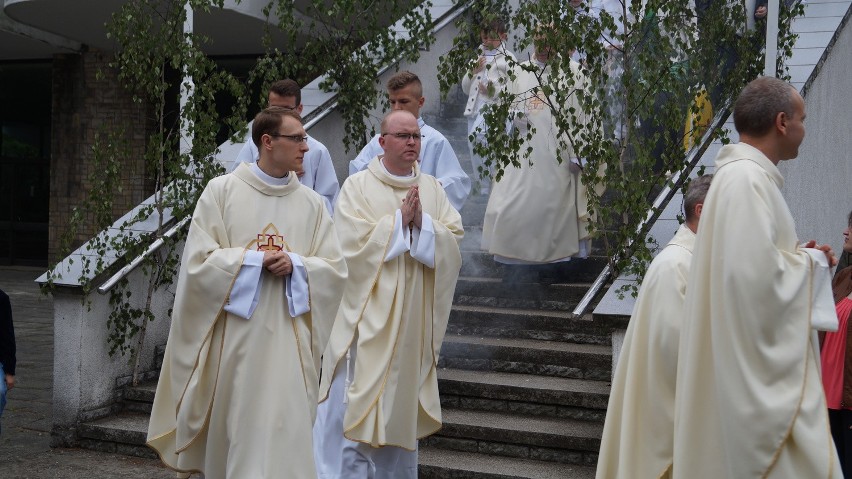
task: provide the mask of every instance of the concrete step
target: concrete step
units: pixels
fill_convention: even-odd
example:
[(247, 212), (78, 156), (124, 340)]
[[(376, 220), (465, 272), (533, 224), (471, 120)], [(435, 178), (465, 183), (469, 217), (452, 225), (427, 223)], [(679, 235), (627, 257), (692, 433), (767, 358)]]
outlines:
[(568, 418), (586, 421), (604, 421), (610, 389), (610, 382), (488, 371), (475, 371), (456, 369), (439, 369), (438, 376), (442, 407), (470, 409), (503, 413), (520, 413), (530, 415)]
[(133, 456), (151, 458), (157, 458), (157, 454), (145, 445), (149, 420), (149, 414), (126, 412), (82, 424), (78, 428), (80, 447), (111, 453), (116, 453)]
[[(423, 113), (423, 118), (426, 123), (440, 132), (452, 142), (454, 139), (467, 142), (468, 128), (468, 119), (462, 115), (456, 117), (442, 116), (435, 116)], [(457, 156), (461, 153), (457, 151)], [(463, 152), (467, 152), (466, 148)], [(456, 145), (453, 145), (455, 150)]]
[[(554, 423), (536, 418), (517, 415), (507, 419), (505, 414), (483, 413), (451, 409), (444, 411), (444, 429), (440, 432), (448, 436), (436, 439), (438, 443), (451, 444), (453, 439), (461, 439), (454, 444), (479, 448), (497, 455), (490, 455), (431, 447), (428, 443), (431, 439), (420, 441), (420, 478), (547, 478), (594, 477), (593, 468), (555, 462), (561, 459), (569, 460), (571, 456), (559, 456), (559, 447), (568, 445), (589, 448), (600, 435), (599, 425), (570, 422)], [(155, 452), (146, 446), (148, 415), (124, 413), (84, 424), (79, 427), (80, 446), (84, 448), (139, 457), (156, 458)], [(498, 442), (489, 439), (496, 437), (495, 428), (480, 424), (501, 424), (515, 429), (517, 436), (526, 438), (527, 446), (501, 447)], [(573, 431), (575, 437), (568, 437), (559, 431), (566, 429)], [(592, 451), (579, 450), (578, 455), (591, 455)], [(582, 461), (592, 460), (583, 456)], [(524, 452), (523, 447), (527, 447), (529, 452)]]
[(467, 251), (481, 252), (482, 224), (480, 219), (479, 225), (472, 225), (464, 224), (465, 234), (460, 244), (460, 249), (463, 253)]
[(482, 228), (484, 218), (485, 210), (487, 206), (487, 197), (479, 194), (471, 194), (460, 212), (462, 217), (462, 222), (465, 229), (465, 233), (466, 237), (470, 229), (476, 227), (480, 229)]
[(423, 479), (593, 479), (595, 475), (595, 468), (591, 467), (567, 464), (563, 464), (538, 460), (503, 457), (473, 452), (467, 452), (444, 449), (426, 446), (419, 449), (419, 471), (418, 478)]
[(150, 414), (153, 401), (157, 385), (157, 381), (149, 381), (151, 382), (141, 383), (137, 386), (128, 386), (123, 392), (124, 397), (123, 402), (125, 410), (129, 412), (133, 412)]
[(521, 338), (551, 341), (568, 341), (587, 344), (611, 345), (611, 327), (590, 320), (590, 314), (576, 319), (569, 311), (551, 311), (528, 309), (502, 308), (457, 305), (451, 311), (447, 335), (464, 335), (509, 338)]
[[(435, 448), (426, 445), (420, 448), (420, 478), (472, 478), (480, 479), (503, 478), (581, 478), (594, 477), (593, 468), (544, 461), (495, 456)], [(79, 431), (81, 447), (88, 449), (139, 457), (156, 458), (154, 451), (144, 445), (147, 433), (148, 416), (143, 414), (130, 414), (126, 413), (80, 425)], [(464, 422), (471, 422), (463, 416), (458, 422), (460, 428), (470, 427)], [(547, 430), (539, 425), (530, 429)]]
[(443, 427), (438, 433), (420, 441), (424, 445), (464, 451), (527, 459), (534, 459), (587, 466), (596, 464), (603, 427), (601, 423), (581, 421), (564, 418), (541, 417), (518, 414), (447, 408), (442, 411)]
[(493, 260), (493, 256), (483, 251), (474, 245), (476, 232), (473, 232), (471, 239), (463, 239), (461, 252), (462, 258), (462, 264), (460, 272), (460, 276), (470, 276), (494, 278), (502, 278), (503, 274), (503, 266)]
[(480, 371), (491, 371), (607, 381), (611, 376), (611, 347), (602, 345), (569, 343), (558, 341), (454, 335), (447, 335), (443, 341), (438, 367)]
[(457, 283), (455, 292), (454, 305), (499, 308), (532, 309), (548, 310), (571, 311), (589, 288), (587, 283), (575, 284), (561, 284), (545, 285), (530, 283), (507, 283), (495, 278), (467, 277), (460, 277)]
[[(462, 264), (460, 276), (472, 276), (498, 278), (503, 278), (506, 266), (495, 262), (492, 255), (484, 251), (475, 249), (475, 236), (470, 239), (462, 242)], [(572, 270), (567, 279), (562, 281), (582, 283), (592, 283), (607, 264), (607, 258), (600, 256), (591, 256), (585, 259), (572, 261), (580, 261), (570, 266)], [(538, 271), (542, 265), (521, 266), (525, 273), (516, 282), (539, 283)], [(558, 266), (568, 268), (568, 262)]]

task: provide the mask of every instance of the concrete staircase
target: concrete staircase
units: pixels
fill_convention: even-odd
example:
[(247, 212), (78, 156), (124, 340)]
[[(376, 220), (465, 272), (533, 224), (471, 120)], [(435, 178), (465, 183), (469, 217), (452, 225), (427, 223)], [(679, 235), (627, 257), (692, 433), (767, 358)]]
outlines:
[[(438, 433), (420, 441), (420, 477), (448, 479), (547, 478), (578, 479), (593, 478), (609, 391), (611, 371), (610, 328), (591, 322), (591, 315), (575, 318), (570, 312), (604, 264), (604, 258), (590, 258), (571, 283), (545, 285), (532, 282), (510, 283), (502, 282), (503, 268), (479, 249), (486, 197), (472, 195), (462, 212), (466, 233), (462, 243), (463, 265), (439, 365), (439, 378), (444, 426)], [(79, 432), (81, 446), (139, 456), (156, 457), (144, 444), (155, 382), (120, 389), (117, 414), (80, 425)], [(448, 137), (465, 169), (470, 173), (466, 135), (466, 121), (461, 115), (461, 100), (453, 98), (439, 115), (425, 120)]]

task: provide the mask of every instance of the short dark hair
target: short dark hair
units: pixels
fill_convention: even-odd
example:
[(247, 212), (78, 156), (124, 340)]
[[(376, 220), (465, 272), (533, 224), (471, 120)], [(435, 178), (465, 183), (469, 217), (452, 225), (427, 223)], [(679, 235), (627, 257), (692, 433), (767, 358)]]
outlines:
[(412, 72), (405, 70), (406, 71), (401, 71), (392, 76), (388, 81), (386, 85), (388, 92), (395, 92), (411, 84), (415, 84), (417, 86), (415, 93), (417, 97), (422, 97), (422, 84), (418, 76)]
[(283, 97), (295, 97), (297, 108), (301, 103), (301, 90), (299, 85), (293, 79), (285, 79), (274, 82), (270, 87), (269, 91)]
[(694, 214), (695, 206), (704, 202), (712, 180), (713, 175), (707, 174), (695, 178), (690, 181), (684, 196), (684, 208), (687, 222), (694, 219)]
[(794, 88), (788, 83), (773, 77), (763, 76), (751, 81), (741, 92), (734, 105), (734, 121), (736, 130), (740, 133), (758, 137), (765, 135), (771, 130), (779, 113), (784, 112), (789, 116), (793, 114), (794, 105), (793, 96)]
[(252, 127), (252, 140), (259, 150), (261, 146), (261, 137), (265, 134), (273, 135), (277, 134), (285, 116), (293, 117), (301, 123), (301, 116), (295, 111), (276, 106), (272, 106), (264, 109), (256, 115)]
[(480, 23), (480, 31), (486, 34), (495, 33), (499, 35), (507, 33), (506, 22), (498, 15), (487, 15)]

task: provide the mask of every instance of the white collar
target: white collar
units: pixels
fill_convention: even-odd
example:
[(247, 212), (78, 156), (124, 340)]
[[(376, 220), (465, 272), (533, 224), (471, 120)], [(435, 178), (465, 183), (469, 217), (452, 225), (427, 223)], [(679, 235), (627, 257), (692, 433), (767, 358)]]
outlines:
[(290, 178), (289, 173), (281, 178), (277, 178), (269, 175), (261, 170), (256, 162), (250, 163), (250, 167), (255, 175), (260, 179), (266, 183), (270, 185), (277, 186), (281, 186), (289, 184)]
[(382, 156), (383, 157), (379, 158), (379, 163), (382, 168), (386, 173), (392, 177), (399, 178), (406, 178), (414, 176), (414, 171), (412, 168), (412, 170), (409, 174), (405, 175), (397, 175), (390, 172), (389, 171), (385, 166), (383, 162), (384, 157)]

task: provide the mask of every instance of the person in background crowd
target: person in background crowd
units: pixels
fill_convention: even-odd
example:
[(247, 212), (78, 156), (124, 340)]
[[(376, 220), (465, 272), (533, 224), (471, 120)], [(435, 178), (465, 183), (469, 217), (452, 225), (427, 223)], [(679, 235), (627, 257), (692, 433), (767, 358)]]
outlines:
[[(821, 348), (822, 379), (825, 392), (831, 431), (844, 475), (849, 478), (852, 471), (852, 343), (848, 340), (851, 323), (848, 318), (852, 312), (852, 266), (839, 266), (833, 280), (832, 287), (838, 321), (838, 331), (824, 333)], [(844, 240), (843, 249), (844, 254), (852, 253), (852, 212), (848, 218), (847, 226), (843, 233)]]
[[(308, 151), (305, 153), (302, 165), (296, 173), (300, 183), (312, 189), (322, 196), (330, 214), (333, 214), (333, 202), (339, 190), (339, 184), (329, 151), (323, 144), (309, 135), (306, 135)], [(268, 95), (268, 106), (275, 106), (294, 111), (300, 115), (304, 109), (301, 100), (301, 88), (293, 79), (284, 79), (276, 82), (271, 85)], [(232, 171), (236, 169), (243, 162), (253, 163), (259, 160), (259, 149), (250, 138), (239, 153), (234, 163)]]
[(1, 419), (7, 400), (7, 392), (15, 387), (16, 361), (16, 347), (11, 305), (9, 297), (4, 291), (0, 290), (0, 419)]

